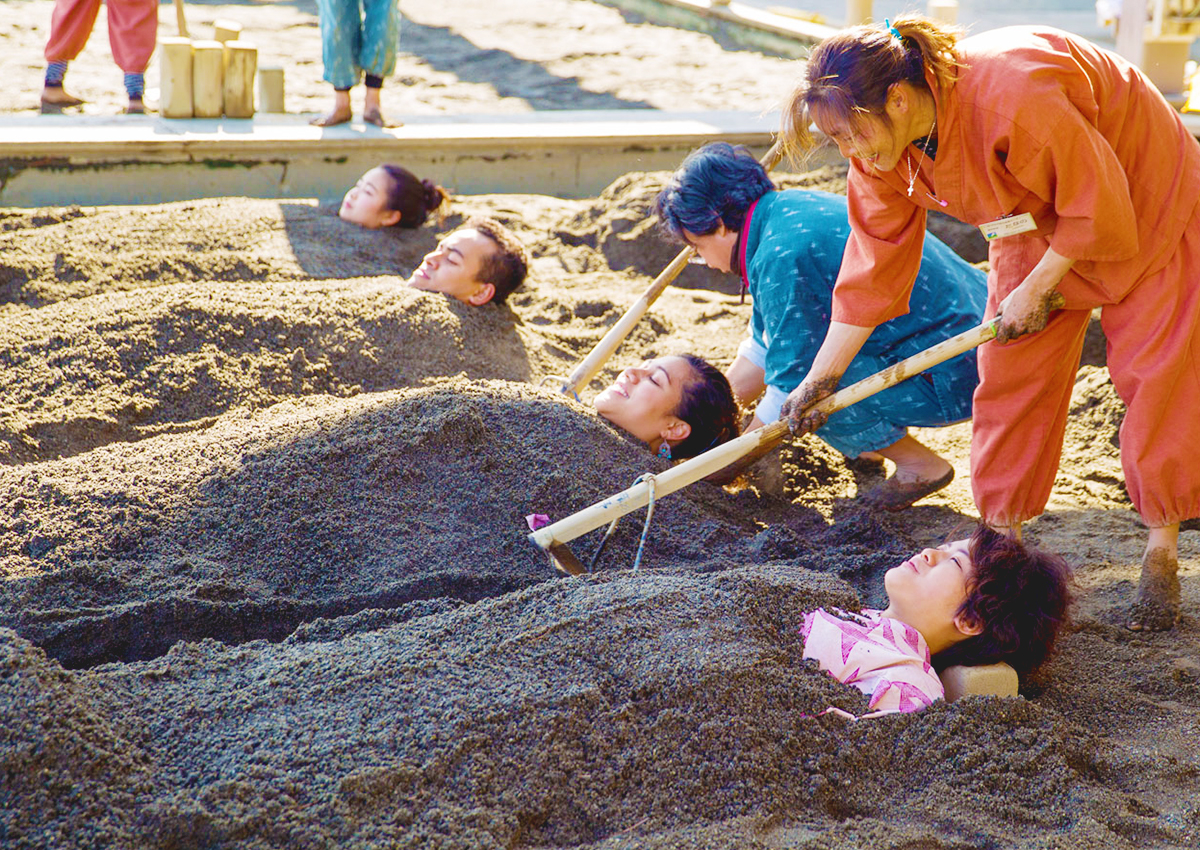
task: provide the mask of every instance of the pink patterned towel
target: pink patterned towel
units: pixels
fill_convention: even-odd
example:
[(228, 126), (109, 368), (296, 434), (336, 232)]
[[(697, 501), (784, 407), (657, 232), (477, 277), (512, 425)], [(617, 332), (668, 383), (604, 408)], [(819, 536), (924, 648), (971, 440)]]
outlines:
[(932, 666), (928, 647), (922, 635), (914, 628), (900, 621), (886, 617), (880, 611), (867, 609), (858, 615), (833, 608), (833, 613), (819, 609), (807, 614), (801, 632), (804, 638), (804, 657), (816, 659), (821, 667), (841, 682), (854, 686), (867, 695), (872, 714), (919, 711), (944, 696), (944, 688)]

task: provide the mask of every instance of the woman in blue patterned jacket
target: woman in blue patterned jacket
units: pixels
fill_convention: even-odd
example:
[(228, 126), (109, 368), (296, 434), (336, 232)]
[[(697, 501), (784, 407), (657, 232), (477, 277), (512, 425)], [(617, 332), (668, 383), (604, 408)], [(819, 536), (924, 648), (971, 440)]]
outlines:
[[(833, 291), (849, 232), (846, 197), (815, 191), (777, 190), (761, 166), (746, 149), (716, 142), (690, 154), (656, 198), (660, 229), (672, 239), (692, 246), (711, 269), (739, 274), (753, 301), (750, 330), (727, 374), (739, 403), (759, 402), (748, 429), (777, 420), (783, 400), (804, 378), (829, 326)], [(941, 426), (971, 418), (972, 395), (978, 382), (975, 354), (972, 350), (834, 414), (816, 434), (848, 457), (876, 454), (895, 462), (895, 474), (866, 496), (869, 502), (888, 510), (900, 510), (949, 484), (955, 474), (952, 465), (909, 434), (907, 428)], [(986, 276), (929, 234), (908, 313), (877, 327), (841, 382), (846, 386), (981, 322), (986, 296)]]

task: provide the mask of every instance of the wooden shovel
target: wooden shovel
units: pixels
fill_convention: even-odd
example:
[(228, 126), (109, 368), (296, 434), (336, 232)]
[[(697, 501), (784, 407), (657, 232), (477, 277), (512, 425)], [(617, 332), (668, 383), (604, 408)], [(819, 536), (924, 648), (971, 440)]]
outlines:
[[(561, 393), (574, 396), (591, 381), (668, 285), (681, 273), (695, 253), (693, 247), (687, 246), (674, 259), (654, 280), (642, 295), (610, 329), (561, 386)], [(769, 173), (780, 160), (783, 154), (782, 143), (777, 140), (759, 162)]]
[[(933, 346), (843, 389), (819, 402), (814, 409), (831, 414), (995, 338), (1000, 316), (991, 320)], [(584, 573), (585, 569), (566, 544), (586, 533), (648, 504), (649, 483), (641, 482), (627, 489), (529, 535), (531, 541), (551, 554), (563, 571), (573, 575)], [(655, 493), (657, 499), (683, 488), (722, 469), (753, 451), (773, 447), (789, 434), (787, 421), (781, 420), (750, 432), (677, 465), (655, 477)]]

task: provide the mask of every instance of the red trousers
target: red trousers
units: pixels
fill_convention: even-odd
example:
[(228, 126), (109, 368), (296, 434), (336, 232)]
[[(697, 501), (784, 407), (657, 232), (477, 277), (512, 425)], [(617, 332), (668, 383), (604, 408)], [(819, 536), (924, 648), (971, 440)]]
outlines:
[[(1126, 485), (1133, 503), (1149, 527), (1163, 526), (1200, 515), (1200, 208), (1165, 266), (1139, 280), (1118, 302), (1095, 305), (1075, 301), (1069, 275), (1060, 288), (1072, 308), (1057, 312), (1043, 331), (1002, 346), (991, 342), (978, 349), (981, 382), (975, 394), (972, 451), (972, 483), (976, 503), (985, 521), (1005, 526), (1040, 515), (1049, 497), (1060, 459), (1068, 409), (1091, 307), (1100, 305), (1107, 346), (1107, 364), (1115, 389), (1129, 409), (1120, 430), (1120, 450)], [(987, 316), (996, 314), (996, 287), (990, 287)]]
[[(115, 63), (124, 73), (143, 73), (148, 65), (156, 43), (158, 12), (158, 0), (106, 0), (109, 38)], [(57, 0), (51, 20), (51, 34), (44, 53), (47, 62), (74, 60), (84, 48), (94, 26), (102, 0)]]

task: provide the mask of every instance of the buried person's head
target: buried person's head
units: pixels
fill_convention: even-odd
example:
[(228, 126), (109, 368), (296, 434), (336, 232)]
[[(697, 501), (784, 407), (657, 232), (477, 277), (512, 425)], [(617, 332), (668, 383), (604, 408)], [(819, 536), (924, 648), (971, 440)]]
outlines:
[(1070, 599), (1070, 570), (1063, 559), (1028, 547), (983, 525), (969, 538), (922, 551), (886, 573), (884, 580), (890, 603), (883, 614), (918, 629), (926, 641), (938, 667), (1006, 662), (1021, 673), (1035, 669), (1048, 657), (1067, 612)]
[(512, 232), (498, 221), (490, 218), (472, 218), (441, 240), (433, 251), (426, 255), (420, 265), (406, 281), (407, 285), (420, 290), (441, 293), (476, 307), (491, 302), (501, 302), (524, 281), (528, 270), (528, 258), (524, 247)]
[(689, 354), (656, 358), (622, 371), (615, 382), (595, 398), (594, 406), (601, 416), (649, 445), (650, 449), (664, 456), (679, 458), (694, 456), (738, 435), (738, 409), (727, 379), (719, 370), (700, 358)]
[(659, 230), (671, 240), (692, 246), (709, 267), (726, 273), (732, 269), (731, 256), (750, 208), (762, 196), (775, 188), (763, 167), (746, 148), (719, 142), (709, 144), (690, 154), (675, 172), (656, 198), (655, 207)]
[(371, 229), (395, 226), (415, 229), (423, 224), (430, 213), (441, 209), (449, 200), (449, 194), (440, 186), (428, 179), (420, 179), (406, 169), (392, 164), (382, 164), (367, 171), (346, 193), (340, 206), (338, 214), (341, 219)]

